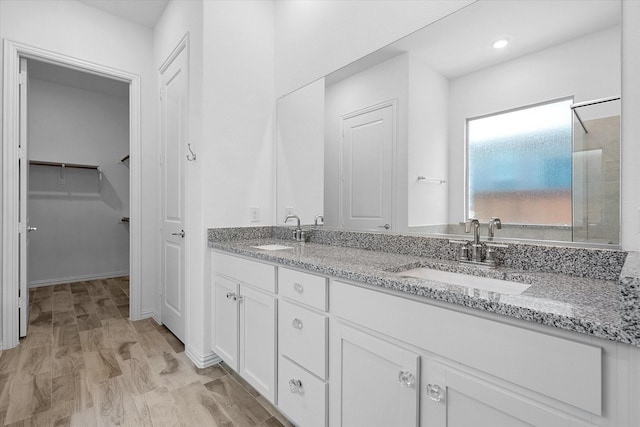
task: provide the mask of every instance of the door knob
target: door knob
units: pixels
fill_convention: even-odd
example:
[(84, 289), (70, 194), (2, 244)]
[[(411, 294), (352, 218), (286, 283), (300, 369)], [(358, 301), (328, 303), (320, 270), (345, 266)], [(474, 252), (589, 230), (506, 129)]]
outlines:
[(378, 228), (382, 228), (387, 229), (387, 230), (391, 228), (390, 224), (384, 224), (386, 225), (378, 226)]
[(27, 230), (28, 232), (37, 231), (37, 227), (29, 226), (28, 225)]
[(179, 237), (183, 238), (185, 237), (185, 233), (184, 230), (179, 231), (181, 232), (175, 233), (171, 233), (171, 235), (177, 236), (181, 236)]

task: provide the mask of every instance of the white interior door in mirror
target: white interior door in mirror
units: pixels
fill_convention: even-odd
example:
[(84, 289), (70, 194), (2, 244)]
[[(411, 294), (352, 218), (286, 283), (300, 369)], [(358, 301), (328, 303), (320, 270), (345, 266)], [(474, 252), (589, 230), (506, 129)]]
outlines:
[(392, 194), (394, 127), (394, 104), (390, 103), (372, 107), (345, 117), (342, 122), (342, 142), (343, 150), (341, 180), (342, 203), (341, 210), (342, 226), (351, 229), (384, 231), (392, 228)]
[(324, 180), (324, 97), (325, 83), (323, 78), (277, 100), (278, 102), (277, 155), (277, 212), (276, 221), (281, 222), (289, 212), (298, 215), (303, 223), (307, 224), (312, 222), (316, 215), (324, 214), (324, 200), (323, 196)]

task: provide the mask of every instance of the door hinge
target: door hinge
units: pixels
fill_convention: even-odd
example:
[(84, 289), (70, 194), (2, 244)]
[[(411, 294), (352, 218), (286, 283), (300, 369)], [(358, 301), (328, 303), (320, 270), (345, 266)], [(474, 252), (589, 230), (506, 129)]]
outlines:
[(27, 76), (25, 72), (24, 71), (20, 71), (18, 75), (18, 81), (19, 85), (23, 85), (27, 83)]

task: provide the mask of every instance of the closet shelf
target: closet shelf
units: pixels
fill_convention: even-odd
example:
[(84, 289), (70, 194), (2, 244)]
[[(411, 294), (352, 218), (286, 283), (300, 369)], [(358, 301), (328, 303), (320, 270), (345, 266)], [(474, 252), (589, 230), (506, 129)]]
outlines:
[(72, 163), (52, 162), (46, 161), (30, 160), (29, 163), (31, 165), (49, 166), (58, 167), (62, 167), (75, 168), (86, 169), (99, 170), (99, 165), (77, 164)]

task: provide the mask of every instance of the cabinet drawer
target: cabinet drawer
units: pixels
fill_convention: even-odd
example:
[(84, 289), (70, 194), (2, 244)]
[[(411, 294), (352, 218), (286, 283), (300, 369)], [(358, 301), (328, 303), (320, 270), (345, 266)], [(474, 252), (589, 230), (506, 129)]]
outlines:
[(275, 267), (271, 265), (217, 252), (213, 252), (213, 268), (217, 273), (228, 277), (234, 280), (251, 285), (260, 289), (273, 293), (276, 291), (275, 280)]
[(282, 300), (279, 309), (279, 340), (280, 352), (323, 379), (327, 378), (327, 344), (328, 318), (319, 313), (315, 313), (310, 310)]
[[(316, 378), (284, 357), (279, 357), (278, 392), (278, 407), (298, 425), (308, 427), (315, 427), (313, 426), (323, 427), (327, 425), (327, 396), (328, 390), (327, 383)], [(296, 388), (296, 381), (299, 381), (300, 389)]]
[(279, 294), (296, 301), (305, 304), (323, 311), (327, 311), (327, 278), (285, 268), (279, 268), (278, 278), (279, 288)]

